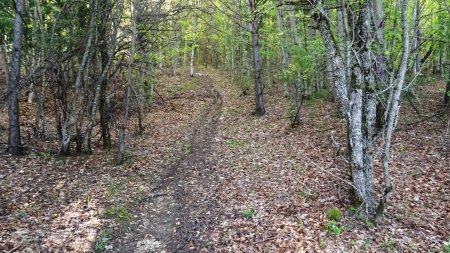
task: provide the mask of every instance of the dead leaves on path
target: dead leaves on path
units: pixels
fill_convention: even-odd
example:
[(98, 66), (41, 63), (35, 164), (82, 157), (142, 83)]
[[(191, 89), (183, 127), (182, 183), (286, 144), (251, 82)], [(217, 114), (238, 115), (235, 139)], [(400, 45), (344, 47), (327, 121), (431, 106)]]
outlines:
[[(391, 171), (396, 189), (392, 204), (388, 208), (384, 222), (378, 226), (358, 221), (349, 200), (349, 173), (347, 165), (331, 146), (328, 137), (330, 130), (334, 130), (340, 143), (345, 143), (344, 122), (337, 117), (337, 108), (333, 105), (308, 101), (302, 111), (302, 125), (297, 129), (291, 130), (285, 116), (288, 106), (281, 98), (268, 97), (268, 115), (261, 118), (251, 117), (253, 97), (239, 97), (238, 92), (224, 89), (224, 104), (218, 148), (219, 158), (214, 196), (223, 211), (210, 233), (208, 246), (203, 250), (217, 252), (365, 252), (395, 251), (410, 252), (442, 250), (442, 245), (450, 235), (450, 203), (447, 198), (450, 192), (449, 161), (442, 151), (442, 133), (445, 129), (445, 122), (438, 121), (424, 122), (416, 127), (398, 130), (395, 134)], [(335, 206), (344, 212), (345, 219), (341, 223), (346, 229), (338, 236), (331, 235), (325, 226), (328, 221), (325, 216), (326, 210)], [(424, 103), (424, 107), (435, 107), (438, 96), (435, 94)], [(255, 210), (255, 214), (250, 220), (243, 214), (249, 209)], [(376, 166), (377, 186), (381, 181), (380, 166)], [(411, 110), (405, 109), (405, 117), (411, 117)]]
[[(334, 129), (336, 138), (341, 144), (345, 143), (344, 122), (336, 116), (335, 105), (308, 101), (302, 109), (302, 126), (292, 130), (286, 117), (288, 105), (284, 99), (274, 95), (266, 96), (268, 115), (261, 118), (252, 116), (253, 97), (241, 97), (224, 73), (211, 72), (210, 76), (223, 98), (218, 135), (213, 138), (212, 153), (207, 159), (209, 168), (193, 167), (183, 184), (188, 215), (177, 223), (176, 233), (189, 236), (184, 249), (199, 252), (410, 252), (442, 251), (442, 245), (450, 236), (450, 163), (445, 150), (445, 134), (447, 122), (437, 118), (409, 126), (401, 124), (417, 121), (417, 116), (407, 104), (402, 106), (403, 115), (394, 137), (391, 168), (395, 191), (384, 222), (378, 226), (358, 221), (350, 205), (347, 164), (336, 153), (329, 143), (329, 131)], [(122, 167), (113, 166), (114, 152), (96, 150), (95, 155), (90, 157), (72, 157), (64, 159), (40, 152), (51, 150), (53, 143), (39, 143), (42, 149), (31, 155), (15, 158), (2, 154), (0, 170), (0, 249), (4, 251), (31, 252), (46, 251), (69, 252), (89, 252), (104, 228), (111, 232), (111, 245), (108, 252), (125, 252), (129, 249), (144, 249), (155, 243), (144, 234), (145, 215), (141, 214), (140, 203), (151, 197), (158, 181), (165, 176), (165, 168), (190, 151), (189, 140), (194, 122), (205, 107), (207, 98), (202, 97), (193, 79), (167, 77), (160, 81), (166, 84), (159, 91), (167, 101), (158, 103), (145, 117), (146, 130), (142, 136), (129, 134), (130, 160)], [(338, 207), (344, 214), (344, 219), (336, 225), (346, 228), (338, 235), (333, 235), (326, 228), (326, 210)], [(423, 94), (429, 94), (420, 106), (424, 115), (437, 109), (441, 95), (433, 92), (437, 87), (432, 86)], [(129, 224), (104, 216), (107, 209), (113, 210), (126, 210), (131, 219)], [(380, 163), (376, 158), (376, 185), (381, 183)], [(0, 120), (0, 129), (5, 129), (6, 112), (2, 110)], [(2, 143), (5, 138), (5, 131), (1, 130)]]

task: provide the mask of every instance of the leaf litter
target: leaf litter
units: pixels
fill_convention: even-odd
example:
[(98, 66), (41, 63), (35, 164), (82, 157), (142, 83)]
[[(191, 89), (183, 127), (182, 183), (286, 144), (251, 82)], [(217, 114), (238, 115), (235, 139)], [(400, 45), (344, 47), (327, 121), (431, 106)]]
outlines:
[[(260, 119), (252, 115), (253, 97), (241, 95), (239, 90), (224, 73), (209, 70), (207, 75), (193, 78), (179, 76), (162, 78), (161, 92), (166, 102), (159, 99), (145, 115), (145, 132), (141, 135), (128, 133), (129, 161), (121, 166), (114, 166), (114, 151), (100, 150), (98, 138), (94, 143), (96, 147), (94, 156), (60, 157), (48, 151), (57, 150), (55, 141), (40, 142), (34, 140), (32, 152), (25, 156), (17, 157), (1, 154), (0, 178), (0, 250), (23, 252), (91, 252), (101, 240), (108, 243), (102, 250), (109, 252), (411, 252), (442, 251), (442, 244), (448, 241), (450, 228), (450, 185), (447, 126), (448, 114), (416, 123), (421, 119), (405, 101), (402, 107), (403, 113), (393, 140), (393, 155), (391, 170), (395, 191), (383, 222), (377, 226), (359, 221), (349, 198), (350, 186), (348, 164), (330, 145), (331, 132), (341, 144), (345, 143), (345, 123), (338, 117), (336, 104), (321, 102), (307, 102), (301, 110), (302, 123), (296, 130), (290, 127), (286, 114), (290, 105), (275, 88), (269, 89), (266, 99), (268, 114)], [(424, 97), (419, 107), (423, 115), (432, 114), (441, 106), (437, 83), (421, 90)], [(331, 208), (339, 208), (345, 216), (337, 225), (344, 229), (335, 236), (327, 231), (326, 211)], [(34, 109), (24, 101), (21, 106), (22, 112), (23, 132), (27, 133), (33, 121)], [(375, 157), (376, 186), (381, 184), (380, 157)], [(0, 129), (6, 129), (6, 108), (1, 109)], [(1, 130), (0, 142), (6, 142), (6, 130)]]

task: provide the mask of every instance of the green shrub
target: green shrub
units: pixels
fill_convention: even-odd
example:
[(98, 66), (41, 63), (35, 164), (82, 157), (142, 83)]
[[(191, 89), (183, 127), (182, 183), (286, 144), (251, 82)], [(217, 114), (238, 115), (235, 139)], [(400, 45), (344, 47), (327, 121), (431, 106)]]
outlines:
[(243, 143), (242, 142), (238, 140), (233, 139), (227, 142), (227, 146), (233, 149), (237, 149), (241, 147)]
[(332, 208), (328, 210), (326, 216), (328, 220), (333, 221), (337, 221), (337, 222), (341, 221), (341, 220), (343, 216), (342, 212), (337, 208)]
[(340, 226), (334, 221), (328, 221), (325, 225), (325, 227), (328, 232), (329, 233), (336, 236), (340, 235), (345, 229), (345, 227), (344, 226)]
[(41, 152), (39, 154), (44, 160), (48, 160), (49, 159), (51, 154), (49, 153), (51, 152), (45, 151)]
[(251, 219), (256, 215), (256, 211), (255, 210), (251, 208), (248, 208), (244, 210), (243, 213), (243, 217), (247, 219)]
[(108, 230), (104, 230), (102, 231), (101, 231), (100, 235), (96, 242), (94, 250), (96, 252), (101, 252), (106, 250), (106, 248), (109, 244), (111, 240), (110, 238), (110, 234), (109, 234)]
[(396, 246), (395, 242), (391, 241), (387, 241), (389, 242), (384, 242), (381, 246), (382, 248), (386, 249), (390, 250), (388, 249), (392, 250), (396, 248)]
[(125, 207), (121, 206), (114, 206), (106, 209), (105, 212), (106, 217), (110, 218), (111, 219), (115, 219), (123, 221), (126, 221), (131, 219), (131, 217), (128, 211)]
[(448, 242), (444, 242), (442, 246), (443, 250), (443, 252), (448, 253), (450, 253), (450, 239), (449, 237)]

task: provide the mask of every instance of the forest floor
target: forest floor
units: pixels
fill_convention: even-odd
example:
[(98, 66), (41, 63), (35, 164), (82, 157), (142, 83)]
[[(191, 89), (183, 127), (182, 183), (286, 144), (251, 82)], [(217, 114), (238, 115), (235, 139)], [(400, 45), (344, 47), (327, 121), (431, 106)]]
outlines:
[[(378, 225), (360, 221), (355, 207), (351, 206), (348, 167), (345, 160), (330, 144), (330, 134), (341, 143), (346, 143), (344, 123), (338, 116), (336, 104), (316, 99), (307, 100), (301, 110), (302, 122), (298, 128), (291, 128), (288, 116), (290, 104), (276, 89), (267, 88), (266, 100), (267, 116), (253, 117), (253, 96), (241, 96), (240, 90), (225, 73), (209, 70), (191, 79), (186, 73), (176, 77), (162, 77), (158, 90), (164, 100), (159, 98), (145, 116), (145, 132), (141, 135), (135, 134), (135, 116), (128, 134), (129, 154), (126, 164), (114, 166), (115, 152), (100, 149), (98, 133), (94, 143), (98, 145), (93, 155), (57, 156), (56, 141), (27, 140), (30, 150), (19, 158), (0, 153), (0, 252), (444, 252), (443, 244), (450, 240), (450, 138), (447, 131), (448, 113), (440, 114), (443, 83), (437, 83), (416, 88), (421, 101), (411, 100), (414, 107), (405, 99), (401, 109), (403, 113), (394, 136), (391, 170), (395, 191), (384, 220)], [(21, 106), (24, 139), (31, 135), (35, 109), (24, 100)], [(7, 141), (7, 111), (0, 107), (0, 144)], [(331, 208), (339, 208), (345, 217), (337, 224), (330, 224), (325, 213)], [(377, 192), (381, 192), (380, 156), (375, 154)]]

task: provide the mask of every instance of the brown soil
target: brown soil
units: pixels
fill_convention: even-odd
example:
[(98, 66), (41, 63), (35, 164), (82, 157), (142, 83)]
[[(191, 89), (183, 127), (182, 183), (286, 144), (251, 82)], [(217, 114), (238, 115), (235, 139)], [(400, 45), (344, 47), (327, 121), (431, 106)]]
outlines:
[[(133, 212), (135, 218), (129, 223), (124, 224), (114, 229), (112, 238), (117, 238), (112, 241), (112, 252), (158, 252), (162, 251), (179, 252), (189, 248), (190, 233), (203, 229), (200, 223), (192, 222), (204, 215), (203, 211), (208, 209), (200, 210), (200, 206), (195, 196), (191, 196), (186, 188), (198, 183), (207, 184), (208, 178), (215, 166), (216, 161), (210, 157), (214, 151), (214, 138), (217, 133), (222, 99), (220, 94), (213, 85), (211, 78), (204, 78), (203, 83), (196, 93), (183, 97), (193, 100), (199, 99), (206, 102), (192, 126), (188, 144), (184, 148), (180, 154), (178, 160), (165, 169), (165, 173), (149, 192), (148, 196), (142, 199)], [(127, 231), (124, 238), (124, 231)]]

